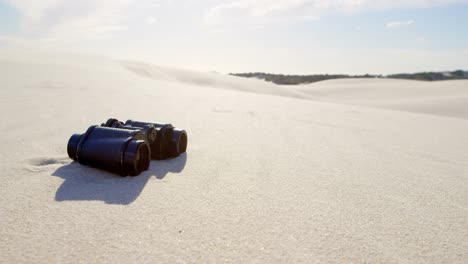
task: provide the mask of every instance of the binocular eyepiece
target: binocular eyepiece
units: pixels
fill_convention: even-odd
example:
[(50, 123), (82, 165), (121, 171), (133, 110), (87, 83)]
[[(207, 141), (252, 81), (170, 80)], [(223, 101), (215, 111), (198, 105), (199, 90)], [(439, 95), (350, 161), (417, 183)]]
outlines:
[(164, 124), (143, 122), (128, 120), (125, 124), (115, 119), (111, 119), (99, 126), (92, 126), (83, 134), (76, 134), (72, 135), (68, 142), (67, 151), (70, 158), (77, 161), (81, 164), (107, 170), (125, 176), (136, 176), (149, 168), (149, 164), (151, 159), (161, 160), (176, 157), (186, 151), (187, 145), (187, 133), (181, 129), (175, 128), (170, 124)]

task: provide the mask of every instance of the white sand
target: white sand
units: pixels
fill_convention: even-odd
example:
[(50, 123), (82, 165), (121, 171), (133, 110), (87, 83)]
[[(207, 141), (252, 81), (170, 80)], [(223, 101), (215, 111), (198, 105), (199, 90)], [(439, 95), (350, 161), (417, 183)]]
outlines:
[[(28, 262), (35, 263), (72, 262), (91, 263), (188, 262), (201, 263), (240, 262), (423, 263), (466, 263), (468, 236), (467, 184), (468, 176), (468, 81), (427, 83), (393, 80), (337, 80), (296, 87), (286, 87), (212, 73), (196, 73), (133, 62), (120, 62), (98, 57), (28, 55), (22, 56), (0, 55), (0, 131), (1, 135), (0, 224), (0, 263)], [(120, 178), (102, 171), (71, 163), (66, 153), (66, 145), (71, 133), (82, 133), (92, 124), (99, 124), (109, 118), (169, 121), (189, 132), (188, 153), (176, 159), (152, 163), (149, 171), (136, 178)]]
[(310, 99), (367, 106), (377, 107), (437, 115), (463, 118), (468, 120), (468, 82), (464, 80), (429, 82), (389, 79), (341, 79), (315, 83), (309, 85), (295, 86), (294, 88), (309, 95)]

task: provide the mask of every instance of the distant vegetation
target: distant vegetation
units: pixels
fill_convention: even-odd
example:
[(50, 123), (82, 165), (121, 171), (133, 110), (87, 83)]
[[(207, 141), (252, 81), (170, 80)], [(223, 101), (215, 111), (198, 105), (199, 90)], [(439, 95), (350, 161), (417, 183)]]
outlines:
[(291, 85), (304, 84), (327, 80), (342, 78), (387, 78), (404, 79), (426, 81), (451, 80), (468, 79), (468, 71), (456, 70), (458, 71), (446, 72), (428, 72), (405, 74), (394, 74), (385, 76), (383, 75), (368, 75), (370, 74), (360, 75), (332, 74), (332, 75), (327, 74), (309, 75), (293, 75), (273, 74), (257, 72), (255, 73), (231, 73), (230, 75), (241, 77), (262, 79), (263, 80), (277, 84), (286, 85)]
[(410, 74), (398, 74), (388, 75), (387, 78), (408, 79), (414, 80), (429, 81), (447, 80), (451, 80), (468, 79), (468, 71), (456, 70), (458, 71), (446, 72), (426, 72)]

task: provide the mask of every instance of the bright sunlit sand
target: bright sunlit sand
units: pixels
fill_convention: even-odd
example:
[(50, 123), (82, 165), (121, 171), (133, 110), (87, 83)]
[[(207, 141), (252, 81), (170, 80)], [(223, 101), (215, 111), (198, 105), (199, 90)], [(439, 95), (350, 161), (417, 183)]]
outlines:
[[(298, 86), (279, 86), (260, 81), (212, 73), (201, 73), (156, 66), (142, 62), (119, 61), (101, 57), (73, 55), (30, 55), (0, 55), (0, 133), (2, 137), (0, 193), (0, 262), (9, 263), (21, 262), (44, 263), (81, 262), (86, 263), (193, 262), (197, 263), (244, 262), (421, 263), (464, 263), (467, 258), (466, 244), (468, 236), (467, 186), (468, 178), (468, 81), (423, 82), (399, 80), (343, 79)], [(72, 162), (66, 155), (66, 145), (71, 133), (82, 133), (92, 124), (100, 124), (110, 117), (170, 122), (187, 130), (189, 136), (188, 153), (169, 161), (152, 161), (149, 170), (135, 178), (123, 178)]]

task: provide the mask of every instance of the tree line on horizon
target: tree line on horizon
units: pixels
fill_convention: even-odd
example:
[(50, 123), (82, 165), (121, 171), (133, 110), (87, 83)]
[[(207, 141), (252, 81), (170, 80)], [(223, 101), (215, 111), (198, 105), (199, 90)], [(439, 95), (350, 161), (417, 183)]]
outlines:
[(401, 79), (425, 81), (453, 80), (468, 79), (468, 71), (458, 70), (457, 71), (445, 72), (431, 72), (409, 73), (405, 73), (386, 75), (374, 75), (370, 74), (358, 75), (336, 74), (326, 74), (304, 75), (293, 75), (275, 74), (259, 72), (247, 73), (230, 73), (229, 75), (248, 78), (255, 78), (281, 85), (291, 85), (306, 84), (326, 80), (346, 78), (374, 78), (397, 79)]

